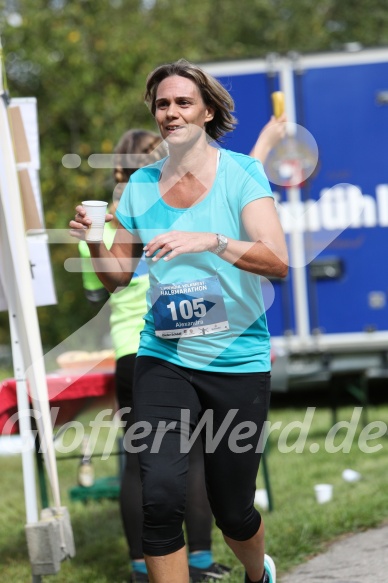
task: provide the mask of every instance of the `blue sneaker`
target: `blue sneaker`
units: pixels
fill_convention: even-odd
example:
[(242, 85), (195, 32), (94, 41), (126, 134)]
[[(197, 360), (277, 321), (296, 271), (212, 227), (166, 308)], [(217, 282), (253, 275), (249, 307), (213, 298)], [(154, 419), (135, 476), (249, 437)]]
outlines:
[(276, 583), (276, 568), (274, 562), (270, 556), (265, 554), (264, 557), (264, 566), (267, 577), (265, 581), (265, 583)]

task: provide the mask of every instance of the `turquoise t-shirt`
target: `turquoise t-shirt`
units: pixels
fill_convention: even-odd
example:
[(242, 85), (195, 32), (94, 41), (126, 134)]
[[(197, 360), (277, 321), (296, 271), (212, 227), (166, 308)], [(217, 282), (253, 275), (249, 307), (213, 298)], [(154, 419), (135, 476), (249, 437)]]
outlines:
[[(180, 255), (169, 262), (162, 261), (154, 262), (147, 258), (150, 277), (150, 288), (147, 293), (147, 313), (137, 356), (154, 356), (184, 367), (217, 372), (265, 372), (270, 370), (270, 350), (269, 335), (259, 276), (239, 269), (210, 252)], [(260, 198), (273, 196), (261, 163), (251, 157), (221, 149), (220, 161), (214, 183), (209, 193), (202, 201), (188, 209), (174, 208), (165, 203), (160, 194), (158, 182), (165, 159), (139, 170), (133, 174), (122, 196), (116, 215), (121, 224), (145, 244), (158, 234), (173, 230), (221, 233), (233, 239), (248, 241), (241, 219), (242, 209), (250, 202)]]

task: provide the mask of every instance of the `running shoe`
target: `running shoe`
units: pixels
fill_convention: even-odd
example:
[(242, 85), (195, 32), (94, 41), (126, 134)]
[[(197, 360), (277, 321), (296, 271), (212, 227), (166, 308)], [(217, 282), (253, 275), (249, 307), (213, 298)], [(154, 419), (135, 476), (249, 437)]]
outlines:
[[(263, 580), (263, 583), (276, 583), (276, 568), (274, 562), (271, 557), (267, 556), (269, 555), (264, 555), (264, 566), (265, 572)], [(245, 576), (245, 583), (249, 581), (247, 574)]]
[(264, 566), (267, 577), (267, 578), (264, 583), (276, 583), (276, 568), (274, 562), (270, 556), (265, 554), (264, 557)]
[(222, 580), (223, 577), (230, 573), (231, 568), (221, 564), (217, 563), (212, 563), (209, 567), (205, 569), (201, 569), (196, 567), (189, 566), (190, 583), (201, 583), (217, 581)]

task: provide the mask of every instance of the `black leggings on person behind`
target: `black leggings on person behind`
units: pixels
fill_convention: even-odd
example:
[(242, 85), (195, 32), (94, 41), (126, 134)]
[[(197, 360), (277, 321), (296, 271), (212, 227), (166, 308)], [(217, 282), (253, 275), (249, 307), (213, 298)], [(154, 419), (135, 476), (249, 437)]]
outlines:
[(256, 481), (261, 455), (261, 433), (268, 414), (270, 395), (270, 373), (217, 373), (180, 367), (161, 359), (143, 356), (136, 359), (134, 382), (135, 421), (143, 424), (137, 435), (136, 445), (139, 449), (139, 459), (143, 485), (143, 509), (144, 513), (143, 546), (144, 553), (151, 556), (163, 556), (179, 550), (184, 544), (182, 526), (186, 504), (186, 482), (191, 480), (188, 474), (189, 461), (188, 455), (184, 450), (185, 441), (182, 437), (192, 433), (203, 415), (214, 426), (202, 433), (205, 449), (204, 457), (207, 490), (210, 503), (217, 525), (225, 535), (235, 540), (244, 541), (254, 536), (260, 527), (261, 517), (254, 505)]
[[(187, 492), (187, 503), (185, 517), (188, 547), (190, 552), (201, 550), (211, 550), (211, 531), (213, 518), (207, 497), (205, 484), (203, 454), (200, 440), (198, 440), (190, 453)], [(143, 522), (142, 501), (142, 490), (138, 457), (136, 453), (125, 452), (125, 465), (122, 477), (120, 497), (120, 506), (123, 525), (131, 559), (134, 560), (143, 558), (142, 541), (142, 526)], [(131, 354), (118, 359), (116, 363), (116, 393), (120, 409), (126, 407), (133, 407), (132, 388), (136, 354)], [(123, 415), (123, 419), (126, 423), (126, 430), (134, 423), (134, 414), (132, 409), (129, 414)]]

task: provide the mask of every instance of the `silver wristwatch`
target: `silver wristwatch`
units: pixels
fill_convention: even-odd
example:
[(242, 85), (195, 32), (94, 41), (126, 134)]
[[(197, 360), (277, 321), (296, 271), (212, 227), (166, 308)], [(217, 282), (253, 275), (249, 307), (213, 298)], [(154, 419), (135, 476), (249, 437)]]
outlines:
[(225, 251), (228, 244), (228, 240), (224, 235), (220, 234), (217, 233), (218, 246), (213, 251), (214, 254), (219, 255), (223, 253)]

